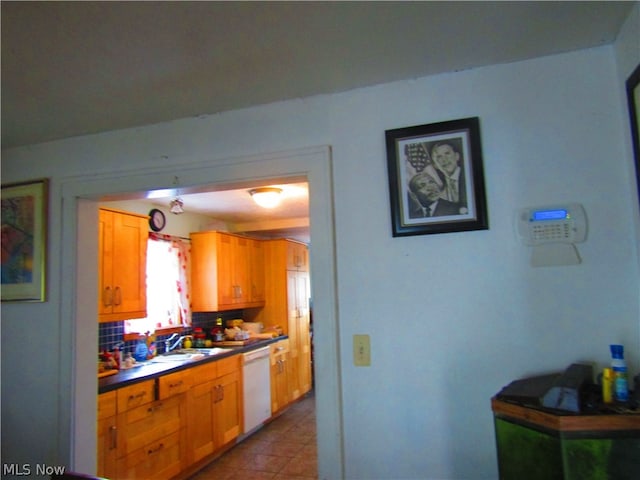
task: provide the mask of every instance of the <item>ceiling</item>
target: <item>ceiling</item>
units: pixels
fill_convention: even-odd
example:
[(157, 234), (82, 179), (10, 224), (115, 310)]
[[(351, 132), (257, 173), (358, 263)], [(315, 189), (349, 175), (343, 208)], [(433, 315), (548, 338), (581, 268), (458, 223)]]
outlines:
[(250, 193), (252, 186), (194, 193), (188, 193), (181, 189), (155, 192), (151, 196), (155, 197), (144, 201), (152, 206), (160, 207), (167, 212), (171, 201), (178, 196), (184, 201), (183, 208), (185, 213), (194, 213), (206, 215), (224, 223), (220, 228), (230, 232), (246, 234), (262, 238), (289, 238), (310, 244), (309, 225), (309, 205), (308, 186), (307, 182), (285, 183), (276, 182), (267, 185), (281, 190), (281, 200), (279, 205), (273, 208), (262, 208), (254, 202)]
[(13, 147), (215, 113), (294, 98), (337, 92), (382, 83), (521, 60), (612, 43), (635, 2), (592, 1), (534, 2), (252, 2), (45, 2), (1, 1), (2, 149)]

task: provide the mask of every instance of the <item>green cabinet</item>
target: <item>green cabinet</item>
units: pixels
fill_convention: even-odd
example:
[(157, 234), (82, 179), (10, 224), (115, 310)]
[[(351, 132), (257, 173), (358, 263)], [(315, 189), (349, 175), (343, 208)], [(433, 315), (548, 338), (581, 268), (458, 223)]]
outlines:
[(555, 415), (542, 411), (498, 401), (494, 399), (492, 403), (493, 408), (500, 480), (627, 480), (640, 478), (640, 415)]

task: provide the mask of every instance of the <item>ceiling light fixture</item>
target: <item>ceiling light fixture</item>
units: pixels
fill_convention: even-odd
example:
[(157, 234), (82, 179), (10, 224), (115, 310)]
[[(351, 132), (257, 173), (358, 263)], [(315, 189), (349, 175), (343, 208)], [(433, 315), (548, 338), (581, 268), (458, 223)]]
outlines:
[(178, 215), (184, 213), (183, 207), (184, 203), (182, 199), (179, 194), (178, 183), (179, 185), (179, 180), (176, 175), (173, 182), (176, 187), (176, 196), (170, 203), (170, 209), (171, 213)]
[(170, 203), (170, 209), (171, 213), (175, 214), (179, 214), (184, 213), (183, 204), (184, 204), (183, 200), (179, 197), (175, 197)]
[(264, 208), (273, 208), (280, 204), (282, 191), (280, 188), (270, 187), (261, 187), (249, 191), (255, 203)]

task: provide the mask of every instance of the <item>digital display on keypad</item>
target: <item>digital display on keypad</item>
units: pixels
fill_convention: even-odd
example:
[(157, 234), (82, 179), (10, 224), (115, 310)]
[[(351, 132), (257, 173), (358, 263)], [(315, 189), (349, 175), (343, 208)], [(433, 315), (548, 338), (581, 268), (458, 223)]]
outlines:
[(563, 220), (568, 218), (568, 213), (566, 209), (555, 209), (553, 210), (540, 210), (532, 212), (531, 221), (559, 220)]

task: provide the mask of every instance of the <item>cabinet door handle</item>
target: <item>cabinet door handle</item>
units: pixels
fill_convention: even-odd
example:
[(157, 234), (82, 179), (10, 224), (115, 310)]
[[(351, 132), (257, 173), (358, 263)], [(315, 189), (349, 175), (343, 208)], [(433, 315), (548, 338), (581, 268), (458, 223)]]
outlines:
[(121, 305), (122, 301), (122, 295), (121, 290), (119, 286), (116, 286), (114, 292), (114, 300), (113, 302), (114, 306), (118, 306)]
[(153, 449), (149, 449), (147, 453), (149, 454), (147, 455), (151, 455), (163, 449), (164, 448), (164, 444), (162, 443), (160, 443), (157, 447)]
[(117, 427), (114, 425), (109, 426), (110, 445), (109, 450), (113, 450), (117, 448)]
[(108, 307), (112, 305), (112, 300), (113, 302), (111, 288), (108, 286), (104, 288), (103, 295), (103, 306)]
[(170, 389), (174, 388), (179, 387), (185, 383), (181, 380), (176, 383), (170, 384), (169, 383), (169, 387)]
[(128, 398), (128, 402), (130, 402), (134, 400), (140, 399), (146, 395), (146, 390), (135, 395), (130, 395)]

